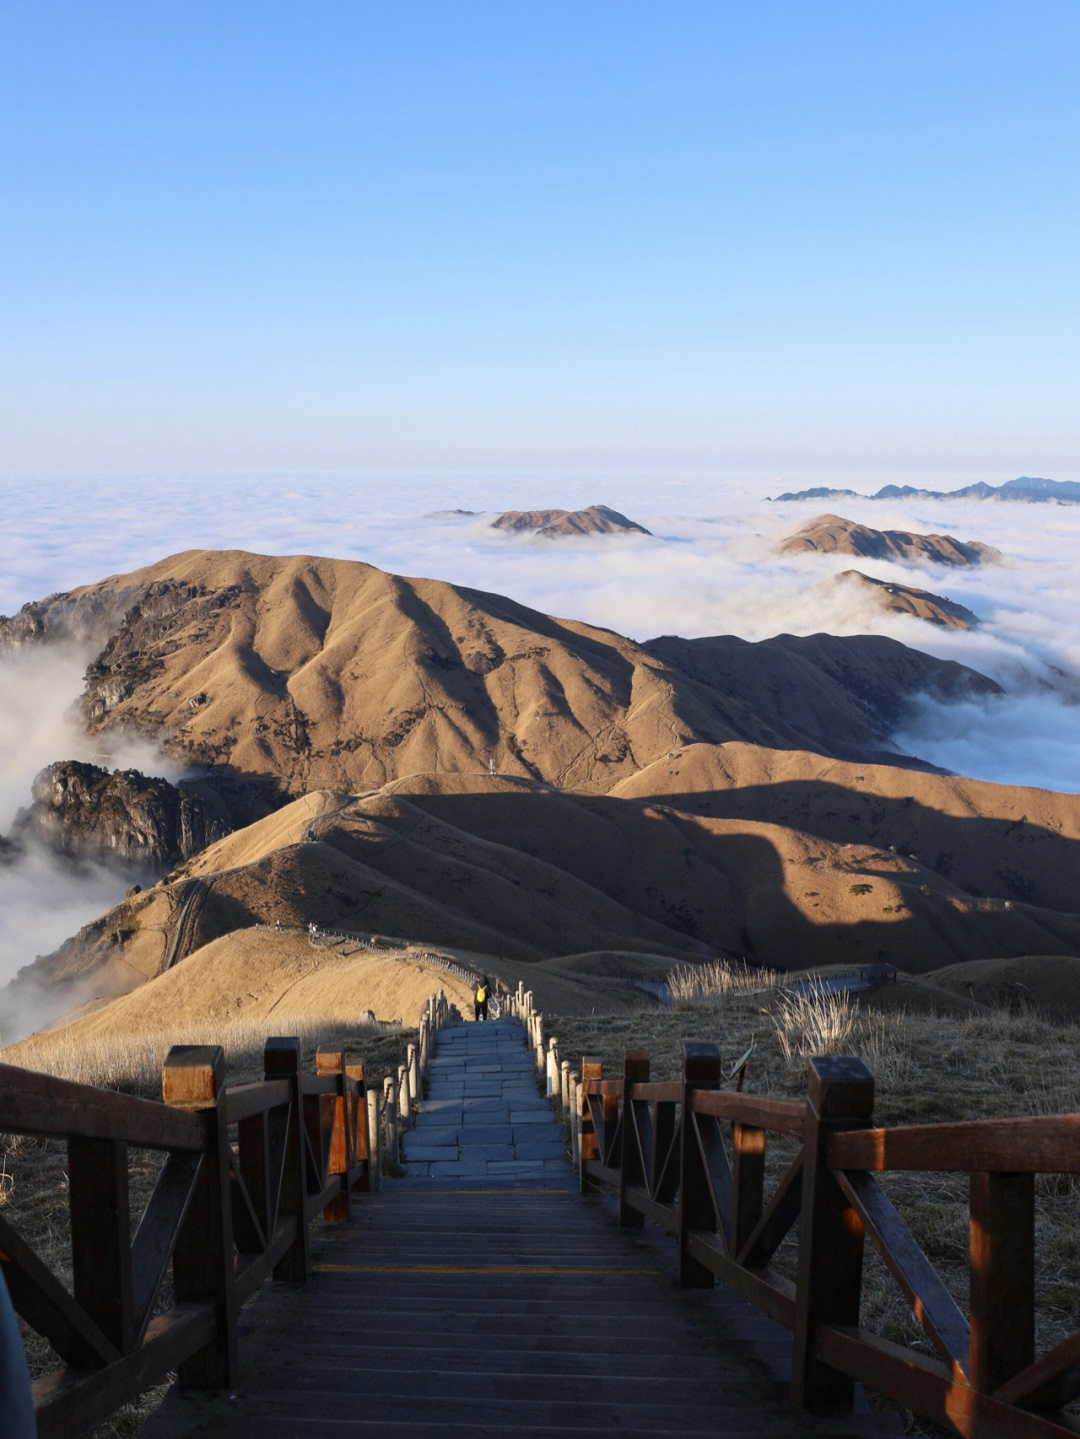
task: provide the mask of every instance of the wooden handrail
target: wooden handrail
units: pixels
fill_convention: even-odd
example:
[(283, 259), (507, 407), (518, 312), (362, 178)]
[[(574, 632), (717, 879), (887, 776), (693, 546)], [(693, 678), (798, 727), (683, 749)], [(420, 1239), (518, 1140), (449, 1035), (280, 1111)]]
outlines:
[[(33, 1383), (39, 1439), (75, 1439), (173, 1370), (184, 1388), (220, 1388), (236, 1382), (237, 1310), (268, 1279), (303, 1280), (309, 1271), (309, 1222), (320, 1215), (333, 1223), (348, 1219), (357, 1197), (379, 1187), (382, 1141), (389, 1128), (378, 1090), (366, 1088), (362, 1067), (337, 1050), (319, 1050), (314, 1073), (301, 1073), (297, 1037), (269, 1038), (263, 1054), (264, 1079), (229, 1088), (220, 1047), (174, 1046), (162, 1067), (163, 1102), (146, 1100), (0, 1064), (0, 1131), (67, 1140), (73, 1278), (70, 1290), (0, 1213), (0, 1262), (16, 1312), (50, 1343), (64, 1366)], [(165, 1161), (133, 1239), (129, 1216), (129, 1147), (164, 1152)], [(425, 1003), (417, 1033), (417, 1085), (450, 1010), (441, 993)], [(174, 1301), (165, 1313), (153, 1313), (170, 1264), (174, 1281)]]
[(829, 1142), (829, 1162), (835, 1169), (908, 1170), (972, 1173), (983, 1172), (1080, 1174), (1080, 1114), (926, 1124), (867, 1130), (834, 1135)]
[(183, 1149), (200, 1152), (206, 1144), (206, 1125), (200, 1117), (164, 1107), (159, 1103), (85, 1085), (0, 1063), (0, 1094), (4, 1098), (0, 1127), (6, 1132), (62, 1139), (73, 1133), (89, 1139), (118, 1140), (156, 1150)]
[[(655, 1083), (645, 1053), (628, 1050), (622, 1079), (605, 1078), (599, 1060), (583, 1059), (576, 1120), (581, 1188), (606, 1184), (618, 1192), (620, 1224), (655, 1223), (677, 1238), (679, 1280), (686, 1287), (725, 1282), (793, 1332), (793, 1399), (806, 1409), (837, 1412), (850, 1406), (853, 1381), (864, 1384), (971, 1439), (1063, 1439), (1077, 1431), (1049, 1413), (1080, 1393), (1080, 1331), (1037, 1358), (1034, 1347), (1034, 1174), (1080, 1174), (1080, 1114), (873, 1128), (873, 1078), (858, 1059), (811, 1059), (806, 1100), (792, 1101), (719, 1088), (719, 1055), (711, 1045), (687, 1045), (683, 1080)], [(963, 1314), (874, 1177), (883, 1170), (966, 1173), (970, 1175), (970, 1317)], [(933, 1356), (870, 1333), (858, 1324), (864, 1237), (869, 1237), (937, 1353)], [(770, 1133), (802, 1141), (770, 1199), (764, 1195), (766, 1149)], [(771, 1269), (772, 1256), (797, 1225), (798, 1256), (795, 1282)]]

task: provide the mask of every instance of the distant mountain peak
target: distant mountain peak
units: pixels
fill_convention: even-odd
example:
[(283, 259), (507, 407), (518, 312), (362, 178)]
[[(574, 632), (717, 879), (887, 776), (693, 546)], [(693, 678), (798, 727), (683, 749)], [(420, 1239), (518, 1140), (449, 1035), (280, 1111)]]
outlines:
[(812, 519), (799, 530), (782, 541), (779, 547), (782, 552), (839, 553), (884, 560), (919, 561), (962, 566), (1000, 561), (1002, 556), (995, 548), (976, 541), (961, 541), (950, 535), (928, 534), (895, 530), (878, 530), (833, 514), (823, 514)]
[(492, 523), (492, 528), (519, 533), (533, 533), (550, 538), (597, 534), (639, 533), (650, 536), (650, 531), (621, 513), (603, 504), (595, 504), (581, 510), (545, 509), (529, 511), (508, 511), (498, 516)]
[(1021, 476), (996, 486), (981, 481), (949, 491), (934, 490), (908, 485), (885, 485), (872, 494), (863, 494), (848, 488), (813, 487), (798, 491), (790, 491), (766, 498), (771, 502), (791, 502), (812, 499), (842, 498), (879, 499), (998, 499), (1033, 502), (1080, 503), (1080, 482), (1055, 480), (1042, 477)]

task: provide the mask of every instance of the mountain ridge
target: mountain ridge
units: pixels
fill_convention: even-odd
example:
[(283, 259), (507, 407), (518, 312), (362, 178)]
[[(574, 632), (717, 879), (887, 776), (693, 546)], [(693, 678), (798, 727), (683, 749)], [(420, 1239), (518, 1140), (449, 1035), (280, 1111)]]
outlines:
[(1021, 476), (996, 486), (985, 482), (977, 482), (949, 491), (935, 490), (907, 485), (888, 484), (869, 494), (850, 489), (821, 486), (766, 497), (769, 502), (791, 502), (809, 499), (839, 498), (880, 499), (997, 499), (1016, 502), (1045, 503), (1080, 503), (1080, 481), (1057, 481), (1042, 477)]
[[(642, 645), (608, 630), (542, 614), (503, 596), (436, 581), (395, 576), (361, 563), (304, 556), (270, 557), (239, 551), (192, 551), (32, 604), (0, 624), (0, 646), (50, 642), (75, 629), (101, 646), (87, 670), (82, 708), (91, 732), (127, 726), (155, 739), (170, 755), (242, 784), (266, 786), (267, 803), (320, 788), (356, 793), (413, 773), (500, 771), (599, 794), (679, 745), (744, 740), (775, 747), (819, 748), (838, 757), (881, 757), (890, 750), (889, 731), (904, 703), (920, 692), (996, 694), (998, 687), (977, 672), (873, 636), (783, 638), (754, 646), (731, 636), (673, 646)], [(761, 683), (761, 671), (790, 664), (800, 656), (799, 686)], [(831, 732), (822, 727), (822, 714), (836, 715)], [(708, 666), (701, 663), (702, 644), (714, 655)]]

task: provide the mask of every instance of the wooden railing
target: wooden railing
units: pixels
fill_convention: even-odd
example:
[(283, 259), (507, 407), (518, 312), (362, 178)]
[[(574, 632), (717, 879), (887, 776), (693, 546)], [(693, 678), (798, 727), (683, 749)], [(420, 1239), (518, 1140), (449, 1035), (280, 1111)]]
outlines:
[[(307, 1277), (310, 1254), (309, 1224), (315, 1219), (347, 1221), (359, 1196), (380, 1187), (380, 1142), (390, 1130), (379, 1091), (365, 1088), (363, 1069), (337, 1050), (319, 1050), (313, 1074), (300, 1071), (298, 1038), (270, 1038), (264, 1050), (264, 1079), (228, 1087), (221, 1047), (173, 1047), (162, 1069), (163, 1102), (145, 1100), (0, 1064), (0, 1131), (66, 1141), (72, 1260), (70, 1290), (0, 1211), (0, 1264), (17, 1314), (49, 1342), (64, 1366), (33, 1383), (39, 1438), (81, 1436), (122, 1404), (176, 1371), (181, 1387), (216, 1390), (236, 1382), (238, 1309), (268, 1279), (302, 1281)], [(403, 1099), (395, 1086), (395, 1109), (410, 1101), (448, 1013), (444, 998), (434, 996), (424, 1007), (403, 1084)], [(130, 1221), (130, 1149), (159, 1151), (166, 1157), (133, 1238)], [(171, 1262), (172, 1298), (166, 1307), (160, 1295)]]
[[(872, 1128), (873, 1078), (859, 1059), (822, 1057), (809, 1061), (807, 1098), (796, 1102), (721, 1089), (720, 1054), (714, 1045), (687, 1045), (681, 1081), (649, 1083), (649, 1059), (640, 1051), (627, 1051), (622, 1079), (604, 1079), (599, 1062), (582, 1060), (579, 1143), (581, 1184), (609, 1185), (618, 1193), (620, 1223), (633, 1227), (649, 1219), (676, 1237), (680, 1285), (705, 1288), (720, 1279), (793, 1332), (793, 1400), (804, 1408), (825, 1413), (850, 1408), (855, 1381), (973, 1439), (1063, 1439), (1078, 1432), (1074, 1421), (1054, 1413), (1080, 1392), (1080, 1331), (1069, 1336), (1041, 1357), (1035, 1357), (1035, 1174), (1080, 1174), (1080, 1115)], [(875, 1177), (886, 1170), (959, 1172), (970, 1176), (970, 1314), (962, 1313)], [(925, 1333), (933, 1354), (896, 1343), (859, 1327), (864, 1237), (869, 1236)], [(766, 1199), (766, 1154), (770, 1135), (794, 1138), (798, 1148)], [(794, 1232), (798, 1248), (793, 1280), (771, 1266), (780, 1244)]]

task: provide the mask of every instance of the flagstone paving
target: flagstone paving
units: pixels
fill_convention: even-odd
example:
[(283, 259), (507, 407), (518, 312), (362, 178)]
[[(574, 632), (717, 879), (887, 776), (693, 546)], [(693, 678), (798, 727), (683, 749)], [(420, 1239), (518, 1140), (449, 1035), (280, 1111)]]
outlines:
[(539, 1092), (535, 1065), (519, 1024), (509, 1020), (450, 1025), (439, 1032), (438, 1051), (429, 1064), (426, 1090), (414, 1128), (403, 1136), (402, 1155), (406, 1184), (422, 1180), (568, 1180), (568, 1138), (564, 1127), (554, 1122), (550, 1104)]

